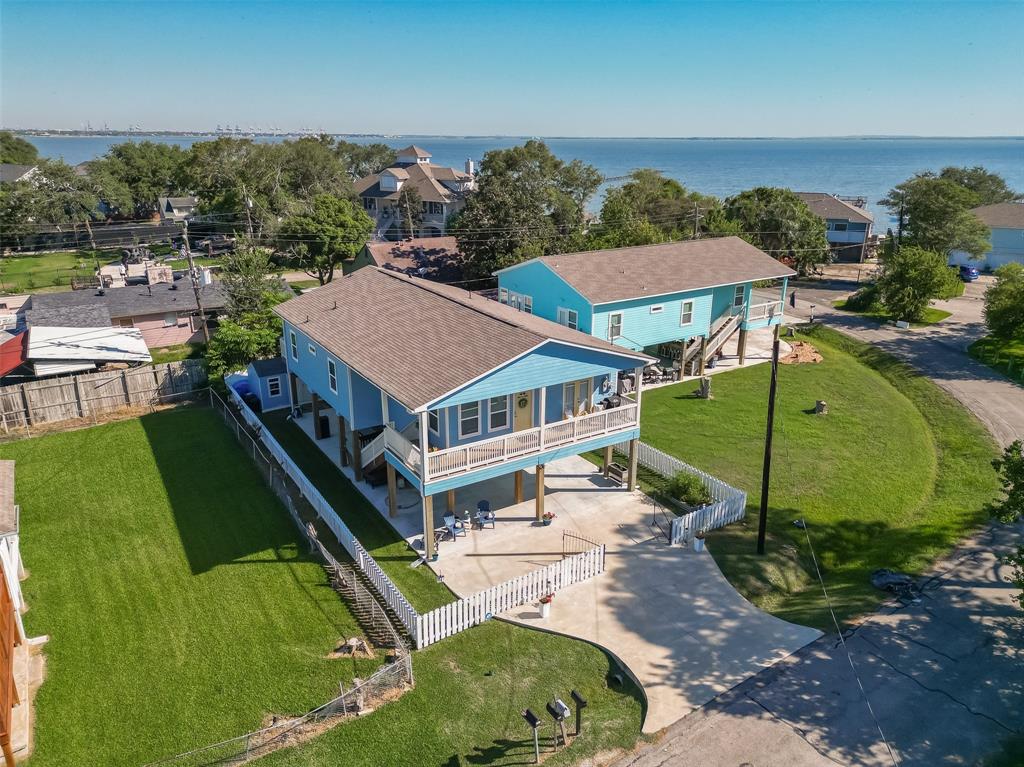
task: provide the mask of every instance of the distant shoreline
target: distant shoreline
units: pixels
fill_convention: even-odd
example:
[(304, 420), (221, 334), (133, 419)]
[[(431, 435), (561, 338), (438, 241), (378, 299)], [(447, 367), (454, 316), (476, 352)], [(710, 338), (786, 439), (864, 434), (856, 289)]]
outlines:
[[(510, 139), (523, 140), (534, 138), (543, 140), (606, 141), (626, 140), (635, 141), (797, 141), (906, 140), (976, 140), (980, 141), (999, 140), (1024, 140), (1024, 136), (868, 135), (779, 137), (775, 136), (539, 136), (513, 135), (399, 134), (334, 133), (325, 134), (335, 138), (347, 138), (392, 140), (397, 139), (451, 139), (474, 140), (491, 139), (506, 140)], [(248, 138), (272, 138), (291, 139), (321, 135), (313, 133), (285, 132), (220, 132), (170, 131), (91, 131), (1, 128), (20, 136), (59, 138), (175, 137), (186, 138), (214, 138), (225, 137)]]

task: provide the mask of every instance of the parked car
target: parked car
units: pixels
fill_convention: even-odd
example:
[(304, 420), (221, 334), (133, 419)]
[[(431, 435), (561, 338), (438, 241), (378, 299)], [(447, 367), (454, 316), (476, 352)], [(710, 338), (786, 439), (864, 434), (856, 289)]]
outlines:
[(959, 278), (965, 282), (973, 282), (979, 278), (979, 271), (976, 267), (968, 265), (961, 265), (959, 268)]

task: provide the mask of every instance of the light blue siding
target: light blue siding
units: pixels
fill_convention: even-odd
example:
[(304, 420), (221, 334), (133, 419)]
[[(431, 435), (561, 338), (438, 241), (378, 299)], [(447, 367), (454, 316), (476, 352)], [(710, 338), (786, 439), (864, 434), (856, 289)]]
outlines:
[(453, 405), (575, 380), (614, 373), (619, 370), (633, 369), (643, 363), (639, 360), (591, 349), (580, 348), (552, 341), (546, 343), (528, 354), (510, 363), (437, 402), (432, 407), (445, 407)]
[[(326, 352), (323, 348), (313, 342), (303, 333), (288, 323), (284, 323), (285, 357), (289, 372), (293, 373), (301, 379), (307, 387), (347, 419), (350, 419), (347, 367), (339, 360)], [(332, 392), (329, 385), (328, 370), (328, 358), (335, 362), (337, 374), (337, 392)], [(297, 360), (292, 358), (290, 340), (290, 332), (296, 333)], [(311, 355), (308, 346), (312, 343), (317, 352)], [(377, 411), (379, 415), (380, 407), (378, 399)]]
[(420, 490), (421, 484), (418, 476), (388, 450), (384, 450), (384, 455), (386, 462), (392, 465), (401, 476), (405, 478), (414, 489)]
[[(268, 375), (262, 378), (257, 375), (254, 365), (249, 365), (248, 370), (248, 381), (251, 389), (260, 399), (261, 409), (265, 412), (290, 406), (290, 401), (289, 377), (286, 371), (278, 374)], [(278, 395), (274, 396), (270, 394), (269, 383), (274, 377), (280, 380), (280, 391)]]
[(983, 270), (992, 270), (1009, 263), (1024, 263), (1024, 229), (995, 228), (991, 230), (990, 239), (991, 249), (980, 259), (972, 259), (969, 254), (962, 251), (953, 251), (950, 255), (950, 263), (956, 265), (971, 265)]
[(530, 261), (512, 268), (498, 275), (499, 288), (505, 288), (517, 293), (530, 296), (533, 302), (533, 314), (557, 322), (559, 307), (576, 310), (578, 314), (580, 331), (591, 333), (591, 306), (588, 301), (544, 263), (539, 261)]
[(356, 429), (374, 428), (383, 424), (381, 396), (379, 389), (353, 370), (350, 371), (352, 391), (352, 408), (355, 414), (350, 417), (351, 428)]
[[(610, 316), (620, 311), (623, 315), (622, 336), (613, 342), (635, 351), (665, 343), (707, 334), (712, 318), (712, 290), (698, 290), (657, 297), (635, 299), (611, 304), (603, 304), (595, 307), (593, 335), (608, 341)], [(685, 326), (681, 324), (683, 303), (693, 301), (692, 321)], [(662, 306), (661, 312), (651, 313), (651, 307)]]

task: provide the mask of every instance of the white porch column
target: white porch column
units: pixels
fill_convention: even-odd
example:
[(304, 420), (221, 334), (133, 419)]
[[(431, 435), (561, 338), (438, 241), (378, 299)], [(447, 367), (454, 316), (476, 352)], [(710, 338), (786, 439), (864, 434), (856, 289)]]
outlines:
[(539, 390), (539, 423), (540, 427), (539, 442), (540, 451), (543, 451), (545, 445), (546, 393), (546, 387), (542, 386)]
[(382, 425), (387, 425), (389, 421), (388, 395), (382, 388), (380, 391), (381, 397), (382, 419)]
[(641, 399), (641, 394), (643, 373), (644, 367), (639, 367), (634, 369), (635, 383), (635, 400), (637, 407), (637, 421), (639, 422)]
[(425, 487), (429, 477), (428, 463), (429, 433), (429, 415), (428, 411), (424, 411), (419, 414), (419, 445), (421, 457), (421, 466), (420, 471), (421, 487)]

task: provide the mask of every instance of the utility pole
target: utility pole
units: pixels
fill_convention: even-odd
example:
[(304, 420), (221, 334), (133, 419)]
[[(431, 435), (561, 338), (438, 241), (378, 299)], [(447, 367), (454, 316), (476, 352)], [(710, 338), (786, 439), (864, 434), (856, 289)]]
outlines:
[(693, 237), (695, 239), (697, 239), (699, 235), (698, 228), (698, 224), (700, 215), (699, 210), (699, 206), (697, 200), (694, 203), (694, 214)]
[(208, 345), (210, 338), (207, 325), (207, 320), (201, 298), (201, 290), (199, 282), (199, 275), (196, 269), (190, 247), (188, 237), (188, 224), (187, 219), (183, 222), (183, 246), (189, 266), (189, 271), (203, 333), (204, 340)]
[(243, 193), (244, 203), (247, 220), (247, 224), (248, 236), (251, 242), (254, 234), (251, 211), (252, 204), (247, 192), (246, 186), (243, 184)]
[(896, 250), (898, 251), (902, 244), (903, 231), (905, 216), (905, 209), (904, 204), (902, 201), (900, 205)]
[(757, 552), (760, 556), (765, 554), (765, 544), (767, 520), (772, 447), (773, 428), (777, 382), (777, 375), (780, 345), (779, 326), (775, 325), (774, 333), (767, 421), (762, 481), (757, 547)]

